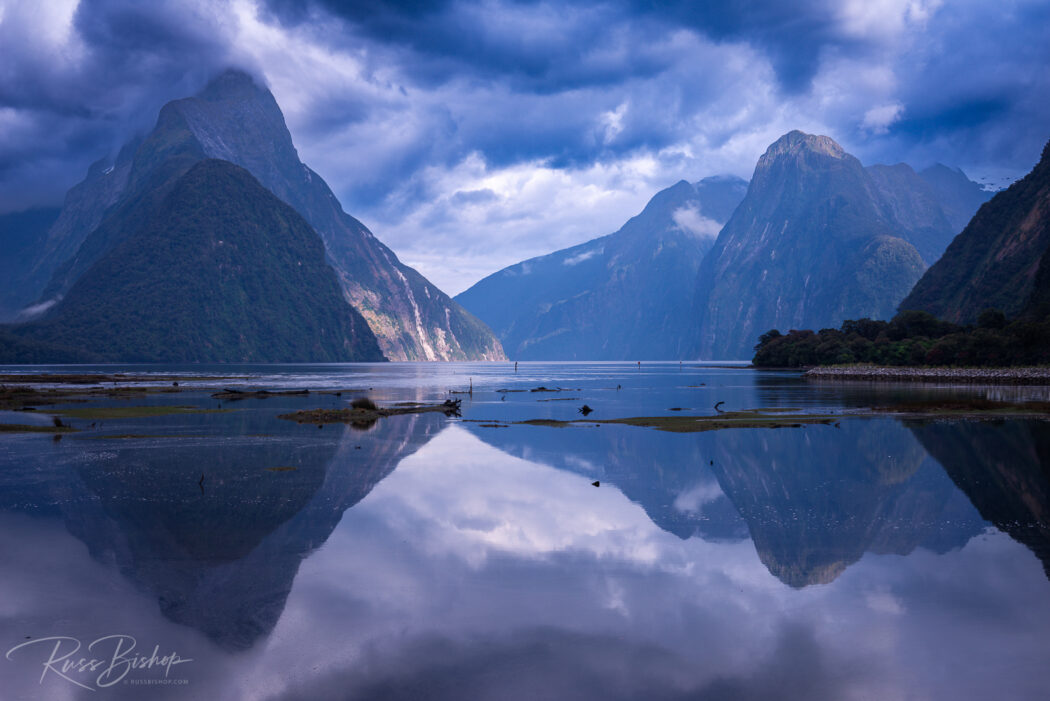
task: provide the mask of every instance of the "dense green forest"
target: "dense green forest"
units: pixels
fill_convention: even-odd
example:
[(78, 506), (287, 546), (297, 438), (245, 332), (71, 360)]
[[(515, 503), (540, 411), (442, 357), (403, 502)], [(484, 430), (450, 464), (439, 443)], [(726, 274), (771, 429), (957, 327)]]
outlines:
[(120, 227), (111, 246), (76, 282), (46, 317), (29, 323), (0, 327), (0, 361), (7, 363), (86, 362), (335, 362), (384, 360), (375, 337), (361, 315), (346, 302), (333, 269), (327, 264), (322, 240), (297, 212), (268, 191), (249, 172), (223, 160), (202, 160), (176, 179), (158, 203), (148, 199), (129, 209), (112, 225)]
[(984, 366), (993, 367), (1050, 364), (1050, 316), (1024, 315), (1010, 322), (1000, 310), (988, 309), (980, 314), (975, 325), (960, 325), (940, 320), (925, 311), (901, 311), (890, 322), (865, 319), (844, 321), (839, 329), (791, 330), (785, 335), (775, 329), (763, 334), (755, 348), (753, 364), (760, 367), (802, 367), (806, 366), (863, 363), (891, 366), (952, 366), (961, 367)]

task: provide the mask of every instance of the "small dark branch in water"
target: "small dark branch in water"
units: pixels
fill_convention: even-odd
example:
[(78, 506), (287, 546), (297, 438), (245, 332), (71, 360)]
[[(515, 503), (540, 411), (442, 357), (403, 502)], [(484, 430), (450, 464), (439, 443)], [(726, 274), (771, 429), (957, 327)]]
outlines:
[(725, 403), (724, 401), (719, 401), (714, 405), (714, 409), (719, 412), (721, 413), (723, 410), (719, 408), (719, 407)]

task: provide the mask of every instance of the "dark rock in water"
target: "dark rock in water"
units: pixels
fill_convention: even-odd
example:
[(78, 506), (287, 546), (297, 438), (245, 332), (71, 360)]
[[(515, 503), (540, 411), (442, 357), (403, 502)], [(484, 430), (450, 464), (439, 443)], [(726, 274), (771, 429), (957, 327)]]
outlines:
[(682, 359), (689, 348), (694, 321), (690, 309), (697, 272), (718, 231), (745, 194), (747, 182), (731, 176), (719, 176), (692, 183), (682, 181), (656, 194), (641, 212), (613, 234), (508, 267), (479, 282), (455, 298), (496, 332), (510, 356), (528, 360), (624, 360), (633, 358)]
[(995, 308), (1012, 317), (1022, 313), (1043, 317), (1050, 312), (1050, 258), (1046, 255), (1050, 244), (1050, 145), (1048, 143), (1039, 162), (1027, 176), (997, 194), (980, 208), (969, 224), (954, 240), (941, 259), (927, 271), (900, 305), (901, 310), (922, 310), (954, 323), (973, 323), (984, 309)]
[(830, 138), (793, 131), (772, 144), (758, 162), (746, 196), (725, 225), (700, 270), (696, 301), (698, 311), (695, 324), (700, 330), (696, 354), (703, 358), (749, 358), (759, 335), (773, 328), (790, 329), (838, 327), (845, 318), (891, 318), (898, 303), (924, 271), (924, 260), (909, 239), (917, 229), (902, 227), (895, 215), (923, 209), (901, 200), (894, 208), (883, 199), (877, 179)]
[(12, 334), (27, 342), (79, 348), (106, 360), (128, 362), (270, 362), (382, 360), (376, 340), (361, 316), (345, 301), (332, 268), (326, 263), (323, 243), (306, 222), (243, 169), (225, 161), (202, 160), (172, 184), (161, 201), (146, 198), (124, 211), (124, 217), (109, 224), (120, 229), (117, 241), (72, 286), (47, 319), (12, 328)]

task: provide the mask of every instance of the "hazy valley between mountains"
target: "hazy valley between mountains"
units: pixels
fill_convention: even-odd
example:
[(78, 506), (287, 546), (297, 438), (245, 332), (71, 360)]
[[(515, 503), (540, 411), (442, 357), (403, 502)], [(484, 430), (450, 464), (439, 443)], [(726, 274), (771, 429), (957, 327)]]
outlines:
[[(791, 131), (767, 148), (749, 181), (721, 174), (677, 183), (655, 194), (643, 210), (615, 232), (504, 268), (451, 299), (410, 267), (342, 206), (321, 177), (300, 161), (278, 104), (264, 86), (243, 71), (231, 70), (216, 77), (197, 95), (165, 104), (151, 132), (131, 138), (114, 158), (97, 162), (57, 209), (39, 209), (0, 216), (5, 246), (0, 261), (0, 363), (90, 362), (334, 362), (400, 360), (605, 360), (750, 359), (760, 339), (781, 349), (764, 364), (802, 365), (829, 362), (886, 362), (891, 344), (896, 359), (919, 365), (973, 357), (975, 364), (1023, 362), (954, 347), (930, 355), (938, 339), (973, 332), (982, 310), (995, 308), (1003, 319), (978, 326), (1004, 335), (1008, 328), (1038, 344), (1050, 304), (1048, 154), (1029, 176), (994, 196), (957, 169), (938, 164), (917, 172), (907, 164), (865, 166), (830, 138)], [(897, 333), (890, 326), (847, 326), (859, 321), (887, 322), (907, 310), (923, 311), (956, 326)], [(837, 330), (838, 335), (780, 338), (790, 330)], [(987, 335), (965, 342), (984, 348)]]

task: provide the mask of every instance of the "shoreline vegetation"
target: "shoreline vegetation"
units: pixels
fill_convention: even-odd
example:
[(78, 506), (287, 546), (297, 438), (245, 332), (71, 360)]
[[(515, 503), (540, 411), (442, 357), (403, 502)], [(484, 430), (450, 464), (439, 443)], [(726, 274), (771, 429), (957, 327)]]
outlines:
[(941, 320), (926, 312), (910, 310), (900, 312), (889, 322), (869, 319), (845, 320), (839, 329), (791, 330), (785, 334), (774, 328), (759, 337), (752, 363), (758, 368), (799, 368), (861, 364), (889, 367), (986, 368), (1027, 368), (1050, 365), (1050, 315), (1023, 315), (1011, 321), (999, 310), (987, 309), (978, 316), (976, 325), (961, 325)]

